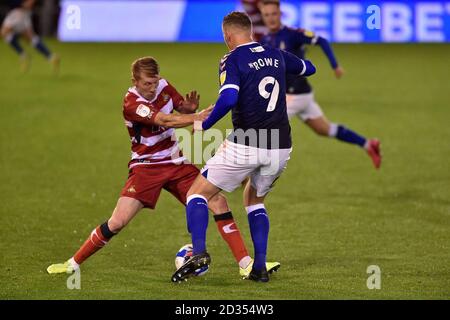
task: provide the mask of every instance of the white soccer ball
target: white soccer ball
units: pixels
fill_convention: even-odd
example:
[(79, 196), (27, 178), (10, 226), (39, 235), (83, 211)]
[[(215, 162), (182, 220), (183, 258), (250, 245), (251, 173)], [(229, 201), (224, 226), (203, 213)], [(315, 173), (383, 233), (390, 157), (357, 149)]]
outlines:
[[(192, 244), (187, 244), (180, 248), (176, 255), (175, 260), (175, 265), (177, 270), (191, 257), (193, 252), (193, 248)], [(205, 274), (209, 269), (209, 265), (206, 265), (196, 270), (195, 271), (195, 276), (201, 276)]]

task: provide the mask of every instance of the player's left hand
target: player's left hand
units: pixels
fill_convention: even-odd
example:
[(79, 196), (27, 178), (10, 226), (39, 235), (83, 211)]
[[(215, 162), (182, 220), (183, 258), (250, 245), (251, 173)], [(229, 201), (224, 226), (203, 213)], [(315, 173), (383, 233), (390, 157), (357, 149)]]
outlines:
[(197, 91), (193, 90), (195, 91), (192, 91), (188, 94), (186, 94), (185, 99), (182, 103), (181, 108), (187, 113), (192, 113), (196, 111), (199, 107), (200, 97), (201, 96), (197, 94)]
[(335, 69), (334, 68), (335, 75), (337, 79), (339, 79), (343, 76), (345, 72), (343, 68), (339, 66)]

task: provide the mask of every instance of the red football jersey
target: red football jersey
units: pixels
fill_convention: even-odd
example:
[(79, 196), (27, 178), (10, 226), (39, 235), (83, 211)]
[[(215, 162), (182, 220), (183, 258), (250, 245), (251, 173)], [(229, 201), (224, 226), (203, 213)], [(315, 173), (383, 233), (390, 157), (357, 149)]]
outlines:
[(135, 87), (130, 88), (124, 98), (123, 110), (123, 114), (130, 137), (132, 145), (131, 161), (129, 163), (129, 168), (139, 165), (146, 165), (166, 163), (180, 163), (186, 160), (178, 147), (177, 141), (175, 133), (175, 129), (155, 125), (154, 120), (158, 112), (162, 112), (166, 114), (172, 113), (174, 109), (180, 106), (183, 101), (183, 97), (164, 79), (160, 79), (155, 97), (152, 101), (147, 100), (138, 93)]

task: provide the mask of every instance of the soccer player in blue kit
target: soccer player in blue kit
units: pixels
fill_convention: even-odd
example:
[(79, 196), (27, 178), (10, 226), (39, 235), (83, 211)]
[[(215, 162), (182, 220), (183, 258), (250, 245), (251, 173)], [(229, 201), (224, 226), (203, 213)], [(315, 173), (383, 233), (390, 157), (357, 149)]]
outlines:
[[(382, 159), (380, 149), (380, 142), (376, 139), (367, 139), (357, 133), (342, 125), (329, 122), (324, 115), (320, 107), (315, 100), (312, 88), (305, 77), (296, 75), (288, 75), (286, 81), (287, 107), (288, 115), (290, 118), (296, 115), (302, 120), (314, 131), (319, 135), (329, 137), (334, 137), (341, 141), (357, 145), (365, 149), (370, 157), (376, 169), (380, 167)], [(311, 32), (300, 29), (295, 29), (282, 25), (280, 5), (279, 1), (275, 0), (263, 0), (259, 3), (259, 7), (263, 20), (269, 31), (261, 40), (261, 44), (282, 49), (294, 54), (303, 59), (305, 55), (305, 45), (319, 45), (327, 57), (334, 71), (337, 78), (340, 78), (344, 72), (337, 62), (332, 49), (328, 42), (325, 38), (318, 36)]]
[(231, 192), (241, 185), (241, 182), (250, 177), (244, 190), (244, 204), (246, 208), (254, 250), (254, 262), (250, 273), (247, 278), (251, 280), (265, 282), (269, 281), (269, 275), (266, 268), (266, 257), (269, 228), (269, 219), (264, 204), (264, 199), (286, 166), (292, 149), (291, 144), (290, 126), (286, 109), (286, 73), (307, 76), (315, 73), (315, 68), (310, 61), (303, 60), (290, 53), (274, 48), (264, 47), (252, 40), (252, 25), (248, 16), (241, 12), (232, 12), (223, 19), (222, 28), (225, 42), (231, 51), (220, 60), (220, 84), (219, 97), (211, 114), (205, 121), (194, 123), (194, 130), (208, 130), (231, 110), (232, 114), (233, 131), (222, 144), (214, 156), (209, 159), (188, 192), (186, 209), (188, 230), (191, 234), (193, 247), (193, 256), (171, 276), (173, 282), (185, 280), (199, 268), (210, 263), (211, 259), (206, 250), (206, 232), (208, 224), (208, 201), (222, 190)]

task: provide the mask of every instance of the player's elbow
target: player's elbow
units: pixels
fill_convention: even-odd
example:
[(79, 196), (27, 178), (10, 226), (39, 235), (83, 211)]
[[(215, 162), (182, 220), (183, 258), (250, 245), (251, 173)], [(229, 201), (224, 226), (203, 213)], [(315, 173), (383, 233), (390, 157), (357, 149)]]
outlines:
[(330, 46), (329, 41), (325, 38), (319, 36), (317, 39), (316, 44), (317, 45), (318, 45), (322, 48), (328, 47)]
[(230, 110), (237, 104), (238, 100), (238, 91), (234, 89), (225, 89), (221, 94), (218, 103), (216, 103), (216, 107), (218, 105), (222, 105), (224, 110), (225, 108), (227, 113)]
[(316, 73), (316, 68), (312, 62), (308, 60), (304, 60), (305, 66), (305, 67), (304, 71), (302, 75), (305, 76), (310, 76)]
[(171, 128), (177, 126), (177, 122), (174, 118), (175, 115), (173, 114), (166, 114), (159, 112), (155, 119), (155, 124), (159, 126)]

